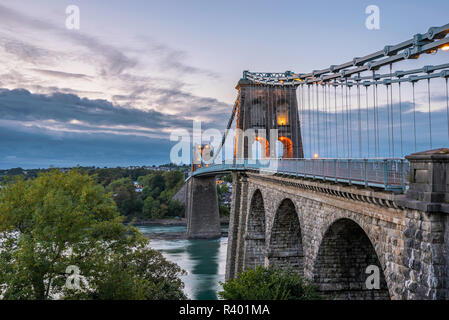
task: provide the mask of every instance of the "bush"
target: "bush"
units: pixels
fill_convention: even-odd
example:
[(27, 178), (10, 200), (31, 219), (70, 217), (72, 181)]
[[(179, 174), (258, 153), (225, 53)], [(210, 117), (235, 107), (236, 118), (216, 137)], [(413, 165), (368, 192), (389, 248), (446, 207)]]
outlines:
[(281, 269), (273, 267), (266, 268), (259, 266), (254, 269), (249, 269), (239, 274), (236, 279), (226, 281), (225, 283), (221, 283), (223, 291), (219, 292), (219, 296), (226, 300), (314, 300), (321, 298), (316, 292), (315, 286), (306, 281), (291, 269)]

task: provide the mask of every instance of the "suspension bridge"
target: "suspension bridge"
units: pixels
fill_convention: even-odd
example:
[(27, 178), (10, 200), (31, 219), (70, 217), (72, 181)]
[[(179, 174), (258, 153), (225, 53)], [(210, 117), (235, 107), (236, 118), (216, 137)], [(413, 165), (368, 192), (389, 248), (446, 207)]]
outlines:
[[(230, 220), (226, 277), (233, 278), (241, 271), (260, 264), (292, 267), (314, 283), (326, 297), (337, 299), (449, 299), (449, 258), (444, 248), (449, 245), (449, 148), (449, 99), (448, 86), (449, 62), (449, 24), (415, 35), (410, 39), (349, 61), (306, 73), (285, 72), (275, 73), (244, 71), (237, 85), (238, 95), (221, 142), (217, 145), (195, 149), (191, 174), (186, 181), (186, 212), (189, 238), (207, 238), (220, 236), (215, 176), (224, 173), (233, 173), (232, 207)], [(373, 290), (366, 287), (366, 269), (370, 264), (380, 268), (380, 285)]]

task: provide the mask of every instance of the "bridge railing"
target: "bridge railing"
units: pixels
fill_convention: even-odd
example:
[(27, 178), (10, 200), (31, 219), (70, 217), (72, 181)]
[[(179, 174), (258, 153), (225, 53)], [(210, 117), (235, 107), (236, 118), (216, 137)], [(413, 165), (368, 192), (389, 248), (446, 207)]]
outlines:
[(407, 187), (407, 179), (409, 171), (409, 163), (403, 159), (270, 159), (256, 160), (247, 159), (243, 160), (231, 160), (225, 161), (221, 164), (214, 164), (202, 167), (193, 172), (192, 176), (210, 173), (243, 170), (255, 170), (263, 173), (287, 175), (349, 184), (350, 185), (362, 185), (366, 187), (375, 187), (398, 192), (404, 192)]

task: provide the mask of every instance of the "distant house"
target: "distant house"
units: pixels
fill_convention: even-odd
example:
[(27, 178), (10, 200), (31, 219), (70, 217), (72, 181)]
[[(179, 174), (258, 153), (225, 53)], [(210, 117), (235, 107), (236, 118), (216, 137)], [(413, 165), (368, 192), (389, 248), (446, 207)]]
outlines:
[(142, 192), (143, 188), (142, 184), (141, 186), (137, 181), (134, 181), (135, 192)]

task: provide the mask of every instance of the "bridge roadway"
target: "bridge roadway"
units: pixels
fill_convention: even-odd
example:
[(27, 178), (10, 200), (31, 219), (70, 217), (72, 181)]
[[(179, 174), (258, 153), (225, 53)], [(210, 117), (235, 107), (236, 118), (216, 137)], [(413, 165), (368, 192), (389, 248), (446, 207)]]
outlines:
[(269, 159), (255, 160), (247, 159), (227, 160), (219, 164), (204, 165), (192, 172), (188, 179), (193, 176), (207, 176), (228, 173), (236, 171), (255, 171), (264, 174), (278, 174), (286, 176), (300, 177), (333, 182), (338, 183), (344, 183), (384, 189), (402, 193), (406, 191), (407, 185), (407, 179), (406, 178), (409, 174), (409, 163), (403, 159), (391, 159), (387, 158), (383, 159), (288, 159), (281, 158), (277, 159)]

